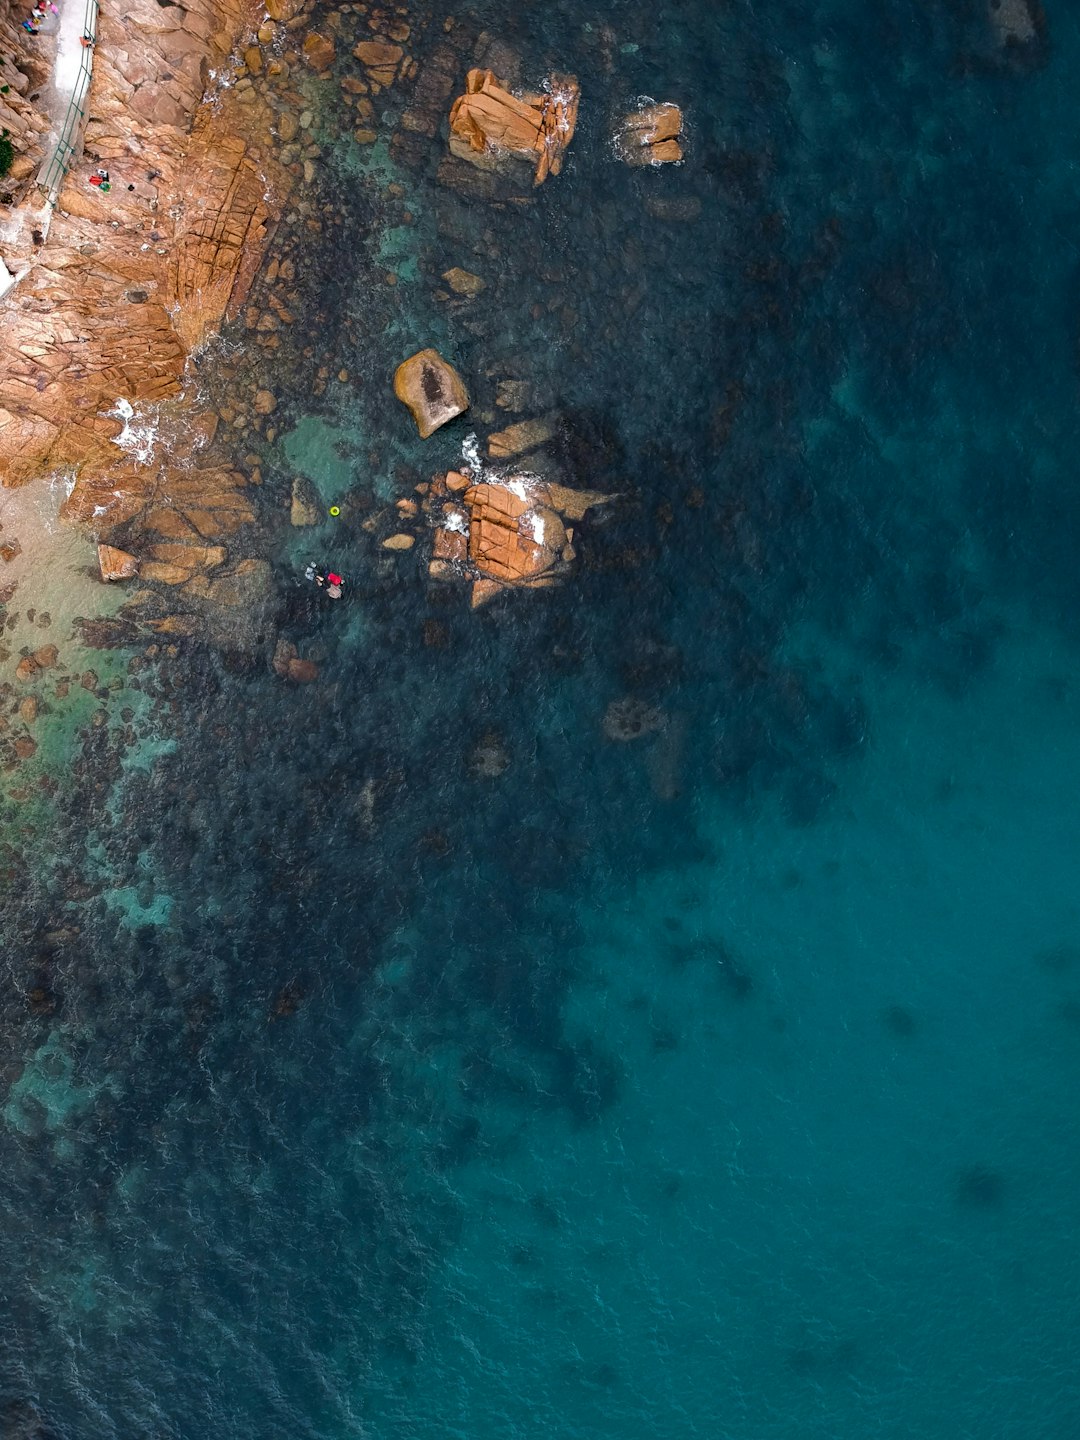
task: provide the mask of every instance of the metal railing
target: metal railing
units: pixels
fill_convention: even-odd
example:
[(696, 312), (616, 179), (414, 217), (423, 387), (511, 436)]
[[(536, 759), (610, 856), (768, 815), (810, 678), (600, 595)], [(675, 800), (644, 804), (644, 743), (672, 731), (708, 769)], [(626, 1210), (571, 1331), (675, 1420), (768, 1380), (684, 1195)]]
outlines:
[[(37, 182), (40, 189), (44, 191), (50, 204), (55, 204), (59, 189), (77, 153), (81, 140), (81, 129), (86, 116), (85, 102), (89, 90), (92, 71), (92, 45), (82, 48), (79, 70), (72, 97), (60, 129), (58, 139), (52, 155), (42, 168)], [(98, 0), (84, 0), (83, 34), (95, 41), (99, 7)]]

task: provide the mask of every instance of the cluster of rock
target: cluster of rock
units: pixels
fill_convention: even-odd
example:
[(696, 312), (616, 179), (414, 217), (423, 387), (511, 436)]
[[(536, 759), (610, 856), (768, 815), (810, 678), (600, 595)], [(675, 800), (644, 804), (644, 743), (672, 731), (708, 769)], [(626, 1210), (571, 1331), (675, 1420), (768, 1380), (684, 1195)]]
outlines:
[(450, 149), (457, 157), (482, 167), (494, 166), (504, 155), (525, 160), (534, 166), (534, 183), (538, 184), (561, 171), (563, 155), (573, 136), (576, 124), (580, 90), (574, 76), (550, 76), (545, 93), (515, 96), (490, 71), (473, 68), (467, 74), (465, 92), (456, 99), (450, 112)]
[(474, 608), (493, 598), (505, 587), (544, 588), (558, 583), (575, 557), (573, 527), (565, 523), (569, 519), (580, 519), (588, 508), (613, 498), (596, 492), (582, 492), (546, 483), (535, 475), (482, 473), (479, 477), (453, 471), (435, 477), (427, 488), (424, 510), (434, 530), (429, 575), (434, 580), (468, 580)]
[[(423, 486), (426, 514), (435, 531), (429, 573), (433, 579), (471, 578), (473, 606), (486, 602), (506, 586), (544, 587), (555, 583), (574, 557), (573, 530), (564, 523), (565, 518), (581, 519), (587, 509), (612, 497), (595, 492), (584, 492), (545, 482), (529, 472), (504, 476), (478, 469), (473, 476), (453, 470)], [(423, 439), (469, 408), (468, 392), (456, 370), (433, 349), (422, 350), (401, 364), (394, 376), (394, 391), (412, 414)], [(508, 459), (533, 451), (554, 437), (557, 424), (553, 415), (520, 421), (488, 437), (488, 455), (494, 459)], [(411, 549), (413, 537), (401, 534), (383, 542), (387, 549)]]

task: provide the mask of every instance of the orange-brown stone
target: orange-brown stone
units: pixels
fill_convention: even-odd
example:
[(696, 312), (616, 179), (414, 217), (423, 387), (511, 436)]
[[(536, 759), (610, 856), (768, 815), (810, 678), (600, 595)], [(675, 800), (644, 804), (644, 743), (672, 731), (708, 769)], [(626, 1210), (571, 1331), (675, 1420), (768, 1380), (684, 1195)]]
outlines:
[(527, 160), (535, 166), (534, 181), (538, 185), (550, 174), (557, 175), (561, 168), (563, 155), (575, 133), (580, 86), (573, 77), (551, 76), (547, 93), (516, 97), (488, 70), (473, 69), (467, 73), (465, 93), (455, 100), (450, 113), (450, 149), (456, 156), (487, 168), (501, 153)]
[(668, 102), (653, 105), (628, 115), (616, 137), (616, 146), (622, 158), (629, 164), (639, 166), (679, 162), (684, 153), (679, 139), (682, 131), (682, 116), (678, 105)]
[(400, 365), (395, 373), (393, 385), (395, 395), (410, 409), (422, 438), (426, 438), (468, 408), (470, 403), (467, 389), (455, 369), (430, 347), (415, 354)]
[(333, 63), (336, 56), (336, 51), (334, 43), (331, 39), (316, 32), (312, 32), (305, 39), (303, 45), (303, 56), (309, 67), (319, 73), (328, 69)]
[(118, 548), (104, 544), (98, 544), (98, 557), (101, 576), (104, 581), (115, 581), (133, 578), (139, 573), (139, 561), (136, 556)]

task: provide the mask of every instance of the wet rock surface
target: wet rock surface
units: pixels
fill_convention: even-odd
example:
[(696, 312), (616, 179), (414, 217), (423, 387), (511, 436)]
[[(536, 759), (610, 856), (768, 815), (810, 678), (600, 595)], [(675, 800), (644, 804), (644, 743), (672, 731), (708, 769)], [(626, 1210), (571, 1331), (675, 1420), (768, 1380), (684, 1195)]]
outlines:
[(455, 369), (434, 350), (429, 348), (421, 351), (401, 363), (394, 375), (393, 388), (396, 396), (412, 413), (420, 435), (424, 439), (468, 409), (470, 401), (465, 384)]
[(576, 126), (579, 95), (577, 80), (570, 76), (552, 76), (546, 93), (515, 96), (499, 81), (491, 70), (471, 69), (467, 75), (465, 92), (456, 99), (450, 111), (450, 150), (457, 157), (481, 168), (491, 168), (507, 156), (534, 164), (534, 184), (540, 184), (550, 175), (558, 175)]

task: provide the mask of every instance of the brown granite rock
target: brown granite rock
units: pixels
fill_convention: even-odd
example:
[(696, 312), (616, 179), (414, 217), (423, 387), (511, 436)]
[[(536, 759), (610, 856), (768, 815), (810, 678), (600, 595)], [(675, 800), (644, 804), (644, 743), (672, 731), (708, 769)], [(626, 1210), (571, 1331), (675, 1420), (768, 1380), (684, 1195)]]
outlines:
[(499, 432), (493, 433), (488, 439), (488, 452), (491, 457), (501, 459), (510, 458), (536, 448), (548, 442), (555, 434), (555, 422), (553, 417), (539, 417), (518, 422)]
[(373, 86), (386, 87), (393, 85), (401, 72), (404, 53), (400, 45), (381, 39), (374, 39), (361, 42), (355, 46), (352, 53), (364, 66), (369, 81)]
[(397, 533), (382, 541), (382, 549), (399, 552), (409, 550), (415, 545), (415, 536), (405, 533)]
[(482, 576), (509, 584), (527, 583), (552, 568), (565, 542), (565, 532), (555, 512), (536, 508), (504, 485), (486, 483), (470, 487), (464, 497), (470, 513), (469, 532), (469, 559)]
[(476, 296), (486, 288), (486, 282), (480, 277), (458, 267), (454, 267), (444, 273), (442, 277), (455, 294), (471, 298)]
[(148, 561), (143, 564), (141, 570), (141, 576), (145, 580), (171, 585), (179, 585), (189, 580), (193, 573), (193, 569), (174, 562)]
[(286, 673), (288, 678), (297, 683), (310, 683), (318, 679), (320, 669), (315, 661), (297, 657), (290, 660)]
[(468, 558), (468, 536), (466, 532), (439, 527), (434, 532), (432, 552), (433, 560), (456, 564), (464, 564)]
[(98, 544), (98, 556), (101, 578), (105, 581), (115, 581), (129, 579), (139, 575), (139, 561), (137, 557), (121, 549), (105, 544)]
[(32, 657), (37, 666), (42, 669), (53, 668), (58, 662), (58, 646), (50, 643), (34, 651)]
[(304, 60), (316, 73), (321, 73), (330, 68), (336, 57), (336, 50), (333, 40), (314, 31), (306, 36), (302, 49)]
[(540, 184), (549, 174), (557, 175), (575, 130), (579, 97), (579, 83), (571, 76), (551, 76), (546, 93), (514, 97), (490, 70), (472, 69), (467, 74), (465, 93), (455, 100), (450, 113), (450, 149), (455, 156), (486, 168), (505, 155), (527, 160), (534, 166), (534, 184)]
[(220, 607), (231, 608), (250, 607), (265, 599), (272, 591), (272, 572), (267, 561), (253, 558), (240, 561), (232, 570), (215, 578), (199, 574), (194, 576), (185, 587), (186, 592)]
[(683, 158), (683, 149), (679, 138), (682, 131), (682, 117), (679, 106), (666, 102), (650, 106), (626, 116), (615, 138), (616, 150), (626, 163), (639, 166), (678, 162)]
[(410, 409), (422, 438), (427, 438), (442, 426), (469, 408), (470, 401), (467, 389), (455, 369), (431, 348), (420, 351), (399, 365), (394, 377), (394, 394)]

